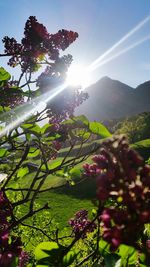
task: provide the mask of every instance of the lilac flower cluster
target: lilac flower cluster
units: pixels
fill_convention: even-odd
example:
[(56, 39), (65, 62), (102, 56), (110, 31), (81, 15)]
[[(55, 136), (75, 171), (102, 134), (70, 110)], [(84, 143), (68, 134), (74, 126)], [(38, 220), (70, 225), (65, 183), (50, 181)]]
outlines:
[(22, 250), (20, 256), (19, 255), (19, 260), (18, 267), (26, 267), (30, 259), (30, 258), (29, 254), (25, 251)]
[[(13, 67), (20, 65), (23, 73), (28, 71), (31, 73), (39, 69), (40, 63), (44, 61), (46, 65), (48, 60), (50, 60), (47, 67), (43, 73), (38, 77), (37, 81), (37, 85), (42, 93), (48, 92), (55, 87), (59, 85), (64, 83), (67, 71), (72, 61), (72, 55), (65, 55), (60, 58), (59, 51), (61, 50), (65, 50), (71, 43), (75, 41), (78, 36), (78, 33), (71, 31), (63, 30), (65, 29), (59, 31), (55, 34), (49, 34), (45, 26), (37, 21), (36, 17), (30, 16), (25, 25), (24, 33), (24, 37), (19, 44), (14, 38), (4, 37), (3, 41), (5, 48), (6, 53), (11, 56), (9, 60), (8, 64)], [(80, 92), (78, 88), (66, 88), (64, 92), (55, 98), (54, 100), (47, 104), (47, 113), (50, 120), (57, 118), (57, 122), (60, 122), (65, 119), (69, 117), (74, 113), (75, 107), (79, 106), (83, 101), (87, 99), (88, 95), (84, 92)], [(23, 102), (23, 98), (18, 89), (13, 95), (13, 99), (11, 94), (12, 90), (6, 90), (6, 88), (2, 88), (3, 100), (2, 104), (13, 107)]]
[(69, 220), (69, 223), (73, 230), (73, 232), (75, 235), (75, 237), (79, 237), (77, 236), (82, 233), (81, 238), (84, 238), (88, 235), (86, 234), (92, 232), (96, 229), (96, 225), (93, 221), (93, 223), (90, 222), (92, 221), (88, 219), (88, 211), (86, 210), (81, 210), (76, 213), (74, 218)]
[(59, 31), (55, 34), (49, 34), (46, 28), (43, 24), (40, 24), (37, 20), (35, 16), (30, 16), (25, 25), (24, 33), (24, 37), (19, 44), (14, 38), (4, 37), (3, 41), (5, 48), (5, 52), (11, 56), (8, 63), (10, 66), (14, 67), (20, 63), (23, 71), (28, 71), (26, 70), (32, 71), (36, 70), (36, 67), (39, 59), (43, 57), (46, 53), (48, 55), (49, 59), (53, 60), (57, 60), (59, 57), (59, 50), (65, 50), (71, 43), (75, 41), (78, 36), (76, 32), (64, 30), (64, 29)]
[[(112, 249), (117, 249), (120, 244), (123, 243), (133, 245), (138, 239), (144, 228), (144, 223), (150, 223), (150, 166), (145, 164), (144, 161), (138, 153), (131, 148), (129, 146), (125, 137), (121, 136), (122, 137), (115, 137), (103, 143), (103, 149), (101, 149), (100, 154), (93, 157), (94, 165), (94, 172), (93, 169), (93, 165), (84, 165), (85, 172), (86, 176), (93, 175), (97, 177), (97, 196), (103, 207), (103, 212), (99, 215), (102, 222), (103, 234), (103, 239), (110, 243)], [(107, 199), (111, 199), (113, 204), (106, 208)]]

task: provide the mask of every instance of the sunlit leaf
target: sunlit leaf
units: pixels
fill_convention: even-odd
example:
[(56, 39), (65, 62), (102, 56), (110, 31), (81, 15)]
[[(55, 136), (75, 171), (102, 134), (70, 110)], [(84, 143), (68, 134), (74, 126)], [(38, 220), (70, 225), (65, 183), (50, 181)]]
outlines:
[(60, 166), (62, 162), (62, 159), (57, 159), (59, 160), (56, 160), (48, 164), (49, 171), (50, 170), (54, 169)]
[(57, 243), (55, 242), (43, 242), (39, 244), (35, 249), (34, 253), (37, 261), (39, 261), (41, 259), (45, 258), (49, 256), (49, 253), (47, 252), (51, 252), (50, 251), (55, 249), (59, 249), (59, 247)]
[(37, 124), (24, 124), (20, 126), (22, 127), (21, 128), (25, 130), (25, 132), (28, 132), (37, 136), (40, 136), (41, 134), (41, 127)]
[(70, 174), (72, 178), (77, 178), (81, 176), (81, 169), (76, 167), (75, 169), (75, 167), (71, 169), (69, 173)]
[(3, 82), (8, 81), (11, 77), (11, 75), (2, 67), (0, 67), (0, 83)]
[(29, 171), (28, 167), (23, 167), (19, 169), (17, 173), (17, 178), (21, 178), (28, 174), (29, 172)]
[(79, 253), (79, 251), (77, 250), (70, 250), (63, 258), (63, 260), (62, 267), (66, 267), (71, 265), (77, 257)]
[(2, 157), (6, 156), (6, 155), (8, 151), (8, 150), (4, 148), (0, 148), (0, 157)]
[(28, 154), (28, 157), (33, 158), (39, 156), (40, 152), (41, 151), (37, 148), (31, 147)]
[(49, 132), (50, 128), (51, 130), (52, 124), (48, 123), (47, 123), (42, 127), (41, 132), (41, 134), (45, 134), (45, 133)]
[(99, 122), (90, 122), (89, 125), (89, 130), (94, 134), (101, 136), (103, 138), (110, 137), (111, 135), (111, 134), (105, 126)]
[(131, 265), (133, 265), (137, 262), (138, 258), (138, 254), (134, 247), (128, 246), (123, 244), (119, 246), (119, 249), (117, 254), (120, 256), (121, 256), (122, 260), (122, 262), (123, 262), (127, 263), (126, 262)]
[(99, 250), (102, 255), (106, 255), (106, 254), (110, 253), (110, 246), (107, 242), (102, 239), (99, 241)]

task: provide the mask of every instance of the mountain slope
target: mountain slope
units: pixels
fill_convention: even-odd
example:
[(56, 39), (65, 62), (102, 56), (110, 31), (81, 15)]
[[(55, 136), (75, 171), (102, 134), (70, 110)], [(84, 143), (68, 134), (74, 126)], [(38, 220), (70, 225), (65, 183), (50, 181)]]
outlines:
[(144, 83), (140, 85), (135, 89), (119, 81), (111, 79), (108, 77), (104, 77), (97, 82), (86, 89), (89, 95), (89, 99), (82, 104), (81, 106), (76, 109), (76, 115), (84, 113), (90, 120), (99, 120), (116, 119), (137, 114), (143, 112), (150, 110), (150, 81)]

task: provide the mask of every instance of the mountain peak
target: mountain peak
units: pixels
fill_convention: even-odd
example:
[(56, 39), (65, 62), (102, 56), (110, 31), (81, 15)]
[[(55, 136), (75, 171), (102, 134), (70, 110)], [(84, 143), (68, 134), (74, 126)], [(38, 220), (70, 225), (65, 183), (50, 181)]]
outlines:
[(76, 115), (84, 113), (90, 120), (98, 120), (98, 121), (106, 119), (115, 119), (122, 118), (128, 116), (133, 115), (150, 110), (149, 102), (150, 96), (150, 81), (140, 85), (135, 89), (117, 80), (109, 78), (108, 76), (104, 76), (95, 83), (89, 86), (86, 90), (88, 92), (89, 96), (88, 100), (83, 103), (76, 111)]
[(140, 89), (144, 89), (147, 88), (145, 89), (150, 90), (150, 81), (147, 81), (137, 86), (136, 89), (140, 90), (138, 89), (142, 90)]
[(111, 81), (112, 79), (111, 78), (107, 76), (103, 76), (99, 81)]

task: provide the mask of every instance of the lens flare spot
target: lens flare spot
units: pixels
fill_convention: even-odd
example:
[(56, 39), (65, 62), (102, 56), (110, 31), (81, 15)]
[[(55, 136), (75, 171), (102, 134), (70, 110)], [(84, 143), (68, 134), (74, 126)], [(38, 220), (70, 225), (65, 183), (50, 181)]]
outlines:
[(67, 77), (66, 80), (67, 84), (74, 86), (80, 86), (84, 89), (86, 87), (90, 84), (89, 76), (89, 72), (88, 72), (87, 68), (83, 67), (85, 66), (77, 65), (72, 65), (69, 69), (67, 73)]

